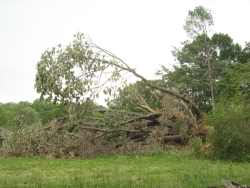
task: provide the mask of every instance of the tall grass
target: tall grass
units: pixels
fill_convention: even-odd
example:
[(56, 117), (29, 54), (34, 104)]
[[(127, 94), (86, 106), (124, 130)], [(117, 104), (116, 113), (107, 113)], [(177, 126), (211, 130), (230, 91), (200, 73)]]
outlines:
[(221, 185), (221, 179), (228, 179), (243, 184), (250, 184), (250, 163), (239, 163), (220, 161), (213, 161), (202, 159), (196, 159), (185, 153), (175, 150), (163, 151), (160, 153), (155, 153), (150, 156), (114, 156), (100, 157), (92, 159), (81, 160), (53, 159), (48, 160), (43, 158), (0, 158), (0, 187), (54, 187), (88, 187), (95, 188), (99, 187), (103, 188), (108, 187), (136, 187), (147, 188), (176, 187), (180, 188), (184, 187), (205, 187), (211, 185)]

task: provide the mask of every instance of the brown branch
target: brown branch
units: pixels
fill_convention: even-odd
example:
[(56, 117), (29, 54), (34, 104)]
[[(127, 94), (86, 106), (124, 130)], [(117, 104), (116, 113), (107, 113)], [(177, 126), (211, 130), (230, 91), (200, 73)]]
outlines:
[(93, 131), (108, 133), (122, 132), (133, 133), (149, 133), (152, 131), (138, 130), (127, 130), (123, 129), (111, 130), (100, 129), (91, 127), (80, 127), (80, 129), (83, 129)]
[(94, 138), (99, 138), (103, 136), (107, 135), (107, 133), (103, 133), (103, 134), (97, 136)]
[(182, 141), (181, 136), (177, 135), (175, 135), (171, 136), (164, 137), (161, 139), (165, 142), (174, 141), (181, 141), (181, 139)]
[(149, 110), (150, 112), (155, 113), (156, 113), (156, 111), (152, 109), (147, 105), (140, 105), (140, 106), (145, 108)]
[(185, 101), (181, 100), (180, 99), (180, 103), (182, 106), (186, 111), (191, 118), (194, 118), (194, 116), (191, 110), (187, 104), (183, 102)]
[(105, 126), (105, 124), (103, 123), (96, 123), (90, 122), (92, 123), (85, 122), (81, 124), (84, 124), (82, 125), (93, 126)]
[(134, 118), (123, 122), (119, 124), (120, 126), (123, 125), (134, 122), (138, 120), (144, 119), (149, 120), (155, 119), (156, 118), (162, 115), (162, 113), (161, 112), (157, 112), (155, 113), (150, 113), (146, 115), (144, 115), (137, 117)]

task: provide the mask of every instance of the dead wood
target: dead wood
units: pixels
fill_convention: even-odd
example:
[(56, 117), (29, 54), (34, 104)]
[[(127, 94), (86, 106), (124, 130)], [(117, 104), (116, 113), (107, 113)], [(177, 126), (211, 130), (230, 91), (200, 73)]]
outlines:
[(144, 137), (139, 137), (141, 138), (132, 139), (133, 142), (138, 142), (146, 140), (146, 138)]
[(200, 125), (193, 126), (195, 127), (190, 131), (195, 135), (208, 135), (209, 133), (210, 132), (214, 130), (214, 127), (210, 126), (206, 126), (202, 124)]
[(180, 136), (178, 135), (173, 135), (175, 136), (170, 136), (164, 137), (161, 139), (165, 142), (174, 141), (181, 141), (182, 140)]
[(89, 122), (85, 122), (81, 124), (84, 124), (82, 125), (91, 126), (98, 126), (102, 127), (106, 125), (103, 123), (97, 123), (93, 122), (87, 123)]
[(139, 106), (143, 107), (147, 109), (152, 113), (156, 113), (156, 111), (151, 108), (147, 105), (141, 105)]
[(83, 129), (93, 131), (99, 132), (112, 133), (120, 132), (133, 133), (149, 133), (152, 131), (142, 130), (127, 130), (123, 129), (111, 130), (101, 129), (90, 127), (80, 127), (80, 129)]
[(141, 133), (139, 134), (135, 134), (130, 137), (131, 139), (135, 139), (140, 138), (144, 136), (145, 135)]
[(146, 120), (144, 124), (144, 125), (148, 127), (158, 126), (162, 125), (156, 120)]
[(169, 136), (178, 135), (178, 133), (170, 129), (169, 130), (165, 135), (165, 136)]
[(143, 119), (150, 120), (156, 120), (154, 119), (162, 115), (162, 114), (161, 112), (157, 112), (155, 113), (150, 113), (146, 115), (142, 115), (131, 119), (123, 122), (119, 124), (121, 125), (120, 126), (130, 123)]

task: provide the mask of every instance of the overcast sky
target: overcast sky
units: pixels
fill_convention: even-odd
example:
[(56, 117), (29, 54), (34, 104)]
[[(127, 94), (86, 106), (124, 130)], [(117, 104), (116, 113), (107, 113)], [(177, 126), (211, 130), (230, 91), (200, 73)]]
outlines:
[(103, 48), (112, 52), (122, 59), (132, 67), (136, 68), (139, 73), (148, 78), (153, 78), (155, 71), (160, 68), (160, 64), (170, 67), (175, 63), (171, 53), (172, 46), (180, 46), (180, 42), (188, 39), (183, 29), (184, 22), (189, 10), (193, 10), (198, 6), (204, 6), (212, 12), (215, 24), (211, 34), (220, 32), (227, 34), (237, 43), (244, 46), (245, 41), (250, 41), (249, 11), (250, 5), (250, 0), (0, 0), (0, 102), (6, 103), (7, 102), (32, 101), (39, 97), (34, 88), (36, 69), (36, 65), (39, 60), (42, 53), (48, 48), (61, 44), (68, 45), (73, 39), (73, 33), (82, 32), (90, 36), (94, 42)]

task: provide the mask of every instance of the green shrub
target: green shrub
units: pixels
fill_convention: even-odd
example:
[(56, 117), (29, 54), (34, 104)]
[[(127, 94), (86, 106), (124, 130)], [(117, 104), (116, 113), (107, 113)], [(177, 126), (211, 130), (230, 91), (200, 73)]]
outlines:
[(212, 111), (206, 118), (207, 125), (213, 126), (214, 130), (208, 135), (208, 139), (211, 144), (212, 150), (212, 156), (218, 158), (223, 159), (238, 160), (242, 160), (246, 158), (250, 153), (250, 105), (246, 106), (233, 102), (226, 104), (220, 104), (216, 106), (215, 110)]

